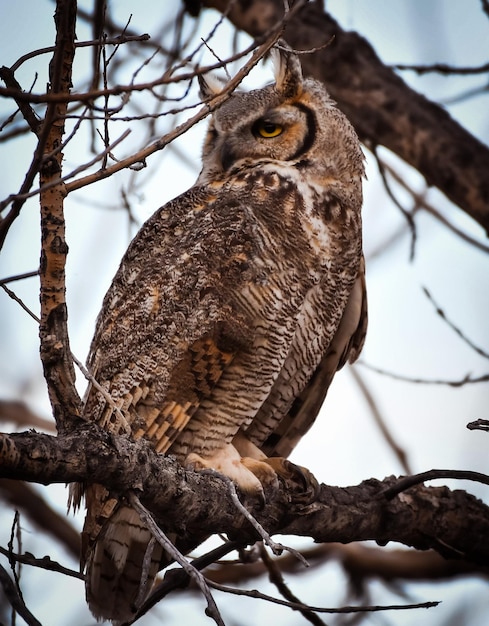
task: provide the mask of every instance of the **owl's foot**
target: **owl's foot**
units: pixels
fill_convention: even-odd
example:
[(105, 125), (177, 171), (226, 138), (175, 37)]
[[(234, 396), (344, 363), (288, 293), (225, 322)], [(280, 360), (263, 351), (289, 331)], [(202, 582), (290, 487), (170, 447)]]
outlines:
[(187, 456), (186, 464), (197, 470), (202, 469), (213, 469), (229, 478), (244, 492), (251, 495), (257, 496), (260, 500), (264, 500), (264, 487), (272, 486), (274, 487), (278, 486), (278, 481), (277, 476), (272, 466), (265, 462), (256, 460), (248, 457), (241, 457), (235, 447), (231, 443), (216, 451), (210, 456), (203, 457), (193, 452)]
[[(274, 471), (276, 485), (278, 477), (285, 483), (287, 487), (294, 495), (294, 500), (301, 504), (308, 504), (316, 500), (319, 494), (320, 487), (318, 481), (308, 469), (294, 464), (288, 460), (282, 457), (273, 457), (269, 458), (254, 444), (250, 441), (244, 432), (238, 431), (233, 440), (233, 445), (238, 451), (243, 458), (243, 462), (249, 463), (254, 461), (260, 469), (259, 471), (263, 471), (263, 466), (267, 465)], [(260, 478), (260, 474), (255, 471), (250, 467), (251, 471), (256, 474), (264, 485), (266, 481)]]
[(262, 461), (271, 467), (276, 475), (280, 477), (286, 485), (288, 490), (292, 491), (294, 501), (303, 504), (309, 504), (313, 502), (318, 498), (320, 490), (320, 486), (316, 478), (307, 468), (297, 465), (282, 457), (272, 457)]

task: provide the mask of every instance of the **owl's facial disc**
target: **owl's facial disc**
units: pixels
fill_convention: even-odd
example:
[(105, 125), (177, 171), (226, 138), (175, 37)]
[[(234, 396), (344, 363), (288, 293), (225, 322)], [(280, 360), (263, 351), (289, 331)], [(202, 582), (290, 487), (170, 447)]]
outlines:
[(228, 171), (234, 165), (241, 161), (253, 158), (258, 165), (257, 159), (289, 162), (301, 157), (313, 145), (317, 127), (315, 115), (309, 108), (301, 103), (294, 103), (263, 110), (262, 113), (241, 124), (236, 124), (232, 130), (219, 128), (219, 119), (216, 124), (215, 147), (223, 171)]

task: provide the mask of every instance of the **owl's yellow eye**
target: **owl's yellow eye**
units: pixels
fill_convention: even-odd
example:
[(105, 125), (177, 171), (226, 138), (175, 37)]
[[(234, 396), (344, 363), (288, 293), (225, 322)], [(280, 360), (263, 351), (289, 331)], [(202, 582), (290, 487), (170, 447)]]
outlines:
[(279, 136), (283, 132), (283, 128), (280, 124), (276, 124), (272, 122), (263, 120), (259, 120), (255, 125), (254, 130), (256, 135), (258, 135), (264, 138), (273, 138)]

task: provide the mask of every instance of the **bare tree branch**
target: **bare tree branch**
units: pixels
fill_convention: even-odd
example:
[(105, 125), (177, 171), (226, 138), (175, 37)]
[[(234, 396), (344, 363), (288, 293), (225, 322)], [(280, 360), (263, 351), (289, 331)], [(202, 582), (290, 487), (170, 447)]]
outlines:
[(357, 364), (372, 371), (392, 379), (415, 384), (431, 385), (455, 387), (455, 388), (464, 386), (470, 384), (474, 384), (485, 383), (489, 381), (489, 374), (485, 374), (478, 376), (473, 376), (469, 373), (459, 380), (431, 379), (404, 375), (389, 371), (384, 369), (367, 363), (361, 360)]
[[(39, 136), (42, 124), (42, 122), (37, 115), (28, 102), (19, 99), (18, 97), (14, 96), (14, 98), (19, 108), (31, 131), (38, 136)], [(22, 88), (15, 78), (13, 70), (4, 66), (0, 68), (0, 77), (8, 87), (19, 93), (22, 93)]]
[(52, 432), (55, 430), (53, 421), (45, 419), (34, 413), (23, 401), (7, 400), (0, 400), (0, 421), (5, 421), (12, 422), (18, 426), (23, 427), (29, 426), (42, 429), (43, 431)]
[(349, 369), (352, 375), (370, 409), (371, 413), (385, 440), (399, 462), (402, 468), (406, 473), (411, 474), (411, 469), (409, 463), (408, 456), (405, 449), (398, 444), (389, 429), (386, 421), (383, 417), (377, 404), (371, 392), (363, 378), (359, 372), (357, 367), (353, 366)]
[(283, 577), (279, 566), (276, 560), (271, 558), (262, 542), (260, 544), (260, 554), (263, 562), (268, 572), (270, 581), (275, 585), (283, 597), (290, 602), (298, 605), (302, 605), (301, 608), (297, 609), (304, 617), (308, 621), (316, 626), (326, 626), (322, 620), (293, 594), (287, 585)]
[[(384, 160), (379, 159), (379, 166), (388, 172), (390, 176), (412, 196), (416, 209), (422, 209), (434, 217), (450, 230), (458, 237), (468, 243), (472, 246), (486, 253), (489, 253), (489, 246), (472, 237), (453, 224), (438, 210), (426, 200), (425, 193), (417, 193), (410, 187), (399, 173)], [(412, 213), (414, 217), (414, 211)]]
[(0, 280), (0, 285), (2, 285), (6, 284), (10, 282), (13, 282), (27, 278), (33, 277), (39, 275), (39, 270), (34, 270), (36, 271), (27, 272), (22, 274), (18, 274), (1, 279)]
[(415, 485), (421, 484), (428, 480), (432, 480), (440, 478), (448, 478), (466, 480), (478, 482), (484, 484), (489, 485), (489, 476), (480, 472), (460, 470), (442, 470), (434, 469), (414, 475), (401, 478), (396, 484), (389, 487), (383, 492), (384, 496), (389, 499)]
[(459, 337), (465, 343), (473, 350), (483, 358), (489, 359), (489, 353), (478, 346), (471, 340), (466, 336), (464, 332), (449, 319), (446, 315), (444, 311), (437, 303), (433, 297), (430, 292), (426, 287), (422, 287), (424, 293), (434, 307), (437, 314)]
[(27, 608), (15, 585), (11, 579), (8, 573), (3, 566), (0, 565), (0, 584), (2, 587), (8, 600), (15, 611), (21, 616), (28, 626), (43, 626)]
[(28, 484), (21, 481), (16, 481), (0, 478), (0, 494), (4, 502), (10, 505), (13, 510), (20, 510), (24, 512), (37, 527), (49, 534), (65, 547), (75, 559), (79, 559), (80, 549), (80, 538), (79, 533), (69, 522), (66, 517), (59, 514), (52, 509), (44, 499)]
[(470, 430), (479, 430), (487, 432), (489, 432), (489, 420), (479, 419), (474, 421), (467, 424), (467, 428)]
[[(358, 543), (345, 544), (329, 543), (316, 545), (302, 550), (303, 556), (307, 559), (311, 570), (322, 566), (331, 561), (336, 561), (340, 563), (348, 576), (358, 579), (377, 578), (387, 582), (396, 581), (442, 580), (469, 575), (489, 576), (489, 570), (460, 560), (447, 560), (434, 551), (420, 551), (404, 549), (395, 549), (387, 550)], [(206, 571), (206, 578), (221, 584), (243, 584), (266, 573), (266, 569), (261, 559), (249, 563), (245, 561), (239, 563), (239, 568), (234, 561), (224, 561)], [(302, 565), (292, 556), (287, 554), (275, 559), (282, 572), (294, 575), (303, 572)]]
[[(114, 45), (114, 46), (130, 42), (140, 42), (147, 41), (151, 38), (148, 34), (132, 35), (123, 34), (115, 37), (105, 39), (102, 44), (99, 40), (79, 41), (74, 43), (75, 48), (91, 47), (97, 50), (103, 45)], [(49, 46), (29, 52), (21, 56), (8, 70), (13, 73), (18, 70), (24, 62), (41, 55), (52, 53), (56, 50), (56, 46)], [(7, 86), (14, 87), (15, 85), (10, 85), (5, 80)], [(4, 77), (0, 75), (0, 79)]]
[[(52, 180), (60, 177), (63, 156), (58, 147), (62, 145), (65, 126), (64, 120), (67, 109), (66, 103), (50, 103), (47, 108), (42, 130), (48, 129), (43, 155), (50, 155), (48, 159), (44, 159), (40, 172), (41, 240), (40, 276), (41, 282), (40, 296), (41, 308), (40, 339), (40, 352), (54, 417), (59, 431), (66, 429), (74, 416), (79, 416), (81, 412), (81, 402), (75, 387), (75, 374), (70, 348), (67, 325), (67, 310), (65, 296), (65, 263), (68, 250), (65, 239), (64, 202), (66, 191), (63, 184), (51, 186)], [(51, 92), (65, 94), (70, 92), (74, 53), (76, 0), (57, 0), (55, 16), (56, 32), (56, 47), (50, 67)]]
[(456, 67), (441, 63), (437, 63), (430, 65), (417, 65), (397, 64), (393, 65), (394, 69), (406, 71), (413, 71), (420, 75), (431, 73), (439, 73), (445, 75), (471, 75), (489, 72), (489, 63), (474, 67)]
[[(148, 442), (141, 440), (135, 442), (111, 435), (92, 424), (83, 423), (75, 433), (57, 437), (29, 432), (0, 436), (0, 476), (43, 483), (90, 481), (102, 484), (120, 498), (134, 490), (165, 532), (175, 532), (183, 541), (223, 532), (244, 542), (253, 542), (259, 537), (248, 521), (239, 514), (226, 486), (220, 479), (192, 471), (186, 471), (171, 458), (155, 453)], [(382, 481), (371, 479), (352, 487), (341, 488), (322, 485), (318, 500), (305, 507), (287, 484), (274, 493), (266, 493), (267, 505), (260, 509), (260, 503), (245, 501), (247, 508), (269, 533), (308, 536), (319, 542), (348, 542), (375, 539), (379, 544), (395, 541), (424, 550), (431, 548), (448, 558), (461, 558), (480, 565), (489, 565), (489, 508), (472, 496), (462, 491), (417, 486), (389, 500), (385, 497), (386, 489), (397, 484), (398, 480), (391, 476)], [(186, 510), (183, 527), (181, 510)]]
[(48, 555), (41, 558), (37, 558), (30, 553), (20, 554), (13, 552), (12, 550), (6, 549), (0, 546), (0, 553), (7, 557), (10, 562), (20, 563), (34, 567), (60, 573), (77, 579), (84, 580), (84, 576), (80, 571), (76, 571), (65, 567), (53, 560)]
[(231, 588), (228, 586), (223, 586), (212, 582), (211, 586), (218, 590), (236, 595), (265, 600), (272, 603), (288, 607), (298, 611), (306, 610), (312, 612), (335, 614), (362, 613), (384, 611), (407, 610), (418, 608), (432, 608), (437, 606), (439, 602), (430, 602), (416, 603), (401, 605), (348, 606), (337, 608), (329, 608), (312, 606), (280, 599), (264, 594), (257, 590), (245, 590), (237, 588)]

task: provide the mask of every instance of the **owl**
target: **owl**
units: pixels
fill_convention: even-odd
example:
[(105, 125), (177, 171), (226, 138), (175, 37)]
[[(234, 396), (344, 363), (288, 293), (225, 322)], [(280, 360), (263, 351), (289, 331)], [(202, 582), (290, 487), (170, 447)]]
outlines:
[[(202, 169), (195, 185), (152, 215), (131, 242), (102, 305), (87, 363), (95, 380), (113, 398), (111, 403), (91, 384), (84, 397), (84, 415), (112, 433), (134, 439), (146, 438), (158, 453), (174, 455), (182, 464), (198, 469), (211, 468), (229, 477), (244, 493), (259, 494), (280, 475), (282, 463), (314, 421), (334, 374), (347, 360), (354, 361), (361, 349), (367, 323), (361, 229), (363, 155), (353, 127), (335, 106), (321, 83), (303, 76), (297, 55), (282, 44), (274, 50), (274, 83), (258, 90), (234, 93), (212, 116), (203, 148)], [(154, 546), (148, 575), (142, 576), (143, 561), (151, 536), (135, 511), (98, 484), (85, 488), (87, 514), (82, 539), (88, 604), (96, 617), (120, 622), (131, 618), (148, 593), (162, 558), (162, 548)], [(204, 100), (220, 90), (215, 81), (201, 80), (201, 90)], [(73, 498), (82, 496), (78, 487)]]

